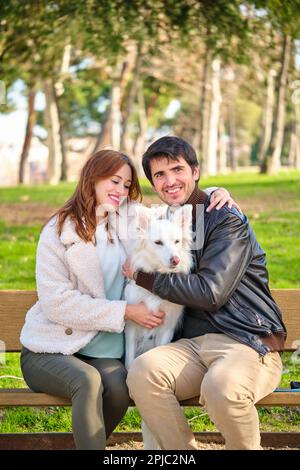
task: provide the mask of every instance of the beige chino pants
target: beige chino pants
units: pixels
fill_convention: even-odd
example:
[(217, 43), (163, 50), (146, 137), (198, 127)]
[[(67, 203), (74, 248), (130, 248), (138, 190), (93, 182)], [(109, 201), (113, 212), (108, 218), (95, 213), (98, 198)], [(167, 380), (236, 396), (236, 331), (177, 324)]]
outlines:
[(260, 442), (259, 421), (255, 403), (273, 391), (278, 385), (281, 379), (282, 365), (279, 353), (271, 352), (262, 357), (253, 349), (232, 339), (224, 334), (207, 334), (191, 339), (182, 339), (174, 343), (157, 347), (138, 357), (134, 362), (128, 374), (127, 383), (131, 397), (133, 398), (144, 420), (162, 449), (184, 450), (197, 448), (193, 434), (182, 411), (178, 401), (200, 395), (200, 402), (225, 439), (226, 449), (261, 449)]

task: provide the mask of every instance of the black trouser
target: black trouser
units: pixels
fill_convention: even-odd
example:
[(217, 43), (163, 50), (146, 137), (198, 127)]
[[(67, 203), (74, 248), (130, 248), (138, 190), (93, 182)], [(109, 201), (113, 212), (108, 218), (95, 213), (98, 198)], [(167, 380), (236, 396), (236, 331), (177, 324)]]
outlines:
[(77, 449), (91, 449), (98, 450), (105, 449), (106, 439), (112, 432), (124, 415), (129, 405), (129, 397), (126, 382), (126, 369), (120, 360), (105, 358), (90, 358), (86, 356), (42, 353), (34, 353), (23, 347), (21, 355), (21, 366), (24, 377), (28, 385), (33, 391), (46, 393), (58, 396), (71, 398), (72, 404), (72, 426), (74, 438)]

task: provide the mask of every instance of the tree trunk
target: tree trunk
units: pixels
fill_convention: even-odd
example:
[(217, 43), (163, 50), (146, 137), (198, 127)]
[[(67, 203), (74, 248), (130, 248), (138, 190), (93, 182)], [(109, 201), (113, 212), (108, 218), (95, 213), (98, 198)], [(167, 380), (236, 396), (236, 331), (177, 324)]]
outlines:
[(120, 109), (121, 105), (121, 88), (122, 72), (119, 71), (120, 67), (123, 71), (125, 65), (123, 63), (117, 65), (115, 72), (115, 77), (113, 80), (110, 96), (110, 102), (108, 106), (103, 124), (99, 135), (97, 139), (95, 147), (93, 153), (97, 151), (98, 149), (108, 147), (112, 147), (117, 150), (120, 148), (121, 132), (121, 113)]
[(1, 79), (0, 82), (0, 105), (4, 105), (6, 102), (6, 89), (5, 84)]
[(19, 172), (19, 183), (22, 184), (24, 183), (25, 164), (26, 164), (28, 158), (32, 137), (33, 133), (33, 129), (36, 122), (36, 114), (34, 109), (34, 105), (36, 93), (35, 88), (30, 88), (28, 95), (28, 113), (25, 137), (23, 145), (22, 152), (20, 157)]
[(49, 150), (48, 159), (48, 180), (50, 184), (56, 184), (60, 181), (62, 164), (62, 151), (60, 133), (60, 124), (54, 85), (52, 79), (47, 79), (45, 82), (45, 93), (46, 101), (45, 118), (48, 135), (48, 152)]
[(236, 141), (236, 127), (235, 110), (232, 101), (229, 105), (228, 113), (229, 115), (229, 133), (230, 137), (229, 144), (229, 160), (231, 169), (234, 173), (237, 169), (237, 162)]
[(285, 122), (285, 112), (286, 102), (285, 98), (287, 85), (288, 71), (291, 52), (291, 37), (286, 35), (285, 34), (283, 44), (281, 62), (281, 68), (279, 78), (279, 85), (277, 97), (276, 109), (270, 144), (266, 156), (265, 160), (263, 163), (261, 171), (270, 174), (274, 174), (279, 171), (281, 164), (280, 160), (281, 156), (283, 143)]
[(274, 107), (275, 95), (274, 91), (276, 73), (274, 69), (270, 69), (268, 73), (267, 80), (267, 91), (264, 110), (263, 123), (263, 132), (261, 137), (259, 150), (258, 154), (258, 158), (259, 162), (263, 162), (265, 159), (266, 153), (270, 144), (271, 137), (274, 112)]
[(296, 135), (294, 129), (291, 133), (290, 138), (290, 142), (288, 158), (288, 166), (292, 168), (294, 167), (294, 164), (296, 160)]
[(205, 59), (203, 67), (203, 78), (201, 95), (200, 110), (200, 143), (199, 147), (200, 161), (200, 167), (201, 175), (207, 174), (207, 158), (209, 123), (209, 114), (210, 108), (209, 104), (210, 94), (210, 81), (211, 59), (211, 53), (207, 47), (205, 55)]
[(58, 114), (59, 122), (59, 132), (61, 144), (62, 156), (61, 177), (61, 181), (67, 181), (67, 151), (65, 145), (64, 127), (64, 123), (61, 116), (60, 107), (59, 97), (64, 93), (64, 87), (63, 83), (64, 79), (68, 76), (71, 60), (71, 54), (72, 50), (71, 39), (68, 37), (65, 44), (63, 54), (59, 75), (57, 80), (54, 86), (55, 92), (55, 97)]
[(201, 155), (201, 140), (202, 118), (202, 114), (203, 104), (205, 89), (205, 85), (206, 81), (205, 79), (207, 72), (207, 60), (206, 49), (204, 55), (204, 61), (201, 56), (200, 60), (203, 64), (201, 69), (201, 73), (199, 73), (199, 83), (201, 84), (200, 91), (199, 107), (196, 111), (195, 128), (195, 133), (193, 137), (192, 142), (193, 147), (198, 150), (199, 156), (200, 159)]
[(299, 170), (300, 168), (300, 103), (295, 103), (295, 120), (296, 118), (295, 125), (295, 151), (294, 168)]
[(94, 148), (93, 153), (97, 151), (101, 148), (110, 147), (119, 150), (120, 146), (121, 130), (121, 113), (120, 109), (121, 105), (121, 90), (119, 80), (114, 80), (112, 86), (110, 97), (110, 102), (107, 109), (104, 122), (102, 128), (98, 137)]
[(227, 161), (227, 145), (226, 140), (225, 127), (223, 117), (220, 118), (219, 127), (219, 151), (218, 168), (218, 172), (222, 174), (226, 173)]
[(143, 154), (145, 150), (145, 145), (148, 122), (146, 111), (146, 108), (143, 90), (143, 82), (139, 81), (137, 94), (138, 102), (139, 132), (136, 138), (133, 150), (133, 154), (135, 159), (137, 170), (139, 175), (143, 175), (143, 172), (141, 163)]
[(101, 147), (112, 147), (117, 150), (120, 150), (121, 138), (121, 103), (127, 83), (129, 79), (129, 75), (133, 68), (135, 61), (136, 47), (129, 47), (126, 59), (117, 63), (114, 70), (112, 82), (112, 87), (110, 97), (110, 102), (108, 106), (105, 118), (93, 152), (96, 152)]
[(64, 123), (61, 117), (60, 107), (59, 98), (55, 96), (58, 115), (59, 123), (59, 133), (61, 146), (62, 156), (61, 172), (61, 176), (60, 180), (63, 181), (67, 181), (67, 153), (65, 145), (64, 127)]
[(142, 55), (141, 54), (141, 46), (142, 45), (138, 44), (135, 64), (133, 72), (133, 76), (131, 82), (126, 103), (126, 106), (122, 122), (122, 127), (121, 142), (120, 146), (126, 154), (130, 154), (132, 152), (132, 148), (130, 148), (129, 142), (128, 131), (128, 127), (129, 119), (133, 112), (134, 104), (135, 100), (137, 96), (139, 84), (140, 68)]
[(217, 161), (218, 139), (219, 122), (221, 101), (222, 101), (220, 83), (221, 63), (220, 59), (213, 59), (212, 64), (211, 88), (212, 92), (210, 110), (209, 129), (208, 143), (207, 156), (207, 171), (208, 175), (217, 175)]
[[(97, 138), (92, 154), (96, 152), (101, 148), (103, 148), (111, 146), (111, 130), (112, 126), (111, 113), (112, 112), (111, 105), (109, 104), (106, 110), (104, 121), (101, 127), (101, 130), (97, 137)], [(110, 102), (112, 93), (111, 91), (110, 98)]]
[(111, 103), (111, 144), (113, 149), (118, 150), (120, 149), (121, 135), (121, 87), (119, 83), (115, 83), (112, 88)]

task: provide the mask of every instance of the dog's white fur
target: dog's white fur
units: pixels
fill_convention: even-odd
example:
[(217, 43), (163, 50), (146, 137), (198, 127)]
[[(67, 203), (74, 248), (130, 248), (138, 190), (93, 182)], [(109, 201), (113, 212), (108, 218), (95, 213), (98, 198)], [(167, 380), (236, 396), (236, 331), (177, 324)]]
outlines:
[[(141, 270), (145, 272), (174, 273), (172, 272), (189, 273), (192, 262), (190, 247), (192, 239), (191, 232), (191, 213), (192, 207), (187, 205), (178, 208), (166, 219), (166, 207), (150, 208), (140, 206), (136, 208), (136, 222), (137, 237), (132, 246), (131, 262), (134, 270)], [(129, 369), (135, 357), (156, 346), (170, 342), (182, 316), (183, 306), (162, 299), (143, 288), (136, 285), (135, 281), (131, 281), (126, 286), (124, 295), (129, 304), (144, 302), (148, 309), (154, 312), (160, 310), (164, 311), (166, 315), (162, 325), (150, 330), (128, 320), (125, 328), (126, 344), (126, 368)], [(178, 264), (173, 267), (172, 260), (176, 256)]]
[[(162, 206), (154, 208), (148, 208), (141, 206), (136, 207), (135, 227), (137, 236), (131, 248), (131, 262), (134, 270), (142, 270), (146, 272), (172, 273), (177, 272), (189, 274), (192, 264), (192, 258), (190, 249), (192, 241), (191, 223), (192, 219), (192, 206), (187, 205), (177, 208), (167, 216), (167, 206)], [(124, 297), (130, 304), (142, 302), (153, 312), (160, 310), (166, 313), (163, 324), (150, 330), (131, 321), (127, 321), (125, 329), (126, 346), (125, 365), (128, 370), (134, 359), (141, 354), (156, 346), (169, 343), (181, 321), (184, 307), (162, 299), (143, 288), (136, 285), (135, 281), (130, 281), (125, 288)], [(144, 422), (143, 425), (144, 448), (155, 449), (159, 448), (156, 442)], [(172, 261), (176, 260), (178, 264), (172, 266)]]

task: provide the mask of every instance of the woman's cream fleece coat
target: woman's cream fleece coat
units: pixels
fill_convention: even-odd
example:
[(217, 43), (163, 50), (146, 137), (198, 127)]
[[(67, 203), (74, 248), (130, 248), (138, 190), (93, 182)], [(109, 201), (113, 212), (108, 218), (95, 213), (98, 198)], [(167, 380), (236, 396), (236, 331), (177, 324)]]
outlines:
[(126, 305), (125, 301), (110, 301), (105, 298), (104, 285), (100, 261), (93, 244), (84, 242), (76, 233), (74, 224), (67, 218), (60, 237), (57, 232), (56, 220), (52, 218), (42, 231), (37, 249), (36, 274), (38, 301), (27, 313), (20, 340), (25, 347), (34, 352), (41, 353), (52, 353), (73, 354), (89, 343), (94, 336), (100, 331), (111, 332), (122, 332), (125, 325), (124, 318)]

